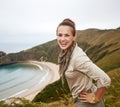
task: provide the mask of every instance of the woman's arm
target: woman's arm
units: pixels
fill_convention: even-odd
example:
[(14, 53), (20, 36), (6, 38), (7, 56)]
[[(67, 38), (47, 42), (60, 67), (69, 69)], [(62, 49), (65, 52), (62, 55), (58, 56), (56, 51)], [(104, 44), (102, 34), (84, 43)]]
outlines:
[(96, 93), (95, 94), (96, 98), (99, 100), (101, 100), (106, 92), (107, 90), (107, 88), (105, 87), (100, 87), (102, 88), (98, 88)]
[(79, 71), (84, 73), (85, 74), (90, 78), (96, 81), (97, 83), (97, 88), (96, 92), (90, 91), (92, 92), (84, 92), (80, 93), (80, 94), (79, 98), (84, 102), (95, 103), (101, 100), (106, 92), (108, 87), (110, 86), (111, 80), (107, 74), (95, 64), (93, 63), (85, 53), (81, 51), (81, 55), (78, 55), (75, 59), (75, 69)]
[(96, 93), (94, 93), (91, 89), (91, 92), (86, 92), (84, 91), (80, 93), (79, 98), (81, 101), (81, 102), (85, 102), (92, 103), (92, 104), (97, 103), (101, 100), (102, 100), (103, 97), (107, 90), (105, 87), (100, 87), (102, 88), (98, 88)]

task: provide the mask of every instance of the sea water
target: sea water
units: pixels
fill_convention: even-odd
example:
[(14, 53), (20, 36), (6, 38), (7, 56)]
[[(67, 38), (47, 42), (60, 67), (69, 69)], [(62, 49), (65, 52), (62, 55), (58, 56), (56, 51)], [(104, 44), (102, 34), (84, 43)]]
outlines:
[(41, 78), (42, 80), (46, 73), (46, 71), (44, 69), (40, 69), (40, 65), (39, 67), (31, 64), (24, 64), (20, 63), (22, 64), (13, 64), (4, 66), (0, 66), (0, 100), (6, 99), (17, 94), (17, 93), (21, 93), (26, 90), (27, 90), (33, 87), (40, 82)]

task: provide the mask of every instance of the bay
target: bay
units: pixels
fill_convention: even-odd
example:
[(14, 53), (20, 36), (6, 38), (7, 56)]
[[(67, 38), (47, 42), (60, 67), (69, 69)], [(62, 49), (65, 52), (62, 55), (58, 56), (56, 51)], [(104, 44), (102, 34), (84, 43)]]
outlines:
[(43, 67), (38, 67), (40, 66), (24, 63), (20, 63), (18, 64), (14, 64), (3, 66), (0, 67), (0, 100), (3, 100), (11, 97), (12, 96), (16, 95), (17, 93), (21, 93), (30, 89), (33, 87), (37, 84), (39, 84), (41, 80), (42, 80), (45, 75), (47, 71), (44, 69), (39, 69)]

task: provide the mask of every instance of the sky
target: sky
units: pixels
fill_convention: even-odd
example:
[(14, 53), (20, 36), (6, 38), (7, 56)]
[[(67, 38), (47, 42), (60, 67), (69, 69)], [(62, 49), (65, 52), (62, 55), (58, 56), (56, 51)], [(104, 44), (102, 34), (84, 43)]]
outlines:
[(58, 25), (63, 19), (68, 18), (72, 19), (76, 24), (76, 29), (79, 30), (84, 30), (89, 28), (108, 29), (116, 28), (120, 27), (120, 0), (0, 0), (0, 51), (3, 51), (7, 53), (13, 53), (28, 49), (41, 44), (45, 43), (54, 39), (56, 39), (56, 29)]

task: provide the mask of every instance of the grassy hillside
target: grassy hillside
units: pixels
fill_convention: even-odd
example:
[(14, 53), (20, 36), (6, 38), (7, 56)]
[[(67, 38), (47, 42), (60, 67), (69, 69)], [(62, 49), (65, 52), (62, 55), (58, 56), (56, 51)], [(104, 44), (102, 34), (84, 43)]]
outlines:
[[(108, 73), (112, 80), (112, 83), (109, 90), (105, 97), (106, 107), (119, 107), (120, 105), (120, 99), (119, 95), (120, 91), (119, 85), (120, 87), (120, 80), (119, 82), (120, 74), (119, 76), (120, 70), (120, 41), (120, 29), (98, 30), (100, 29), (87, 29), (85, 30), (77, 31), (77, 40), (78, 44), (87, 54), (93, 62), (94, 62), (101, 68), (106, 72)], [(54, 40), (38, 46), (37, 46), (27, 50), (22, 51), (18, 53), (12, 53), (5, 56), (0, 57), (0, 64), (2, 65), (11, 63), (15, 63), (20, 61), (31, 60), (36, 60), (40, 61), (43, 60), (47, 60), (51, 62), (57, 63), (57, 57), (60, 50), (57, 44), (56, 40)], [(42, 101), (48, 103), (48, 102), (52, 105), (53, 101), (58, 101), (56, 107), (59, 107), (59, 106), (57, 106), (61, 104), (59, 103), (61, 100), (64, 101), (65, 105), (66, 105), (69, 103), (72, 105), (73, 103), (73, 101), (71, 101), (71, 97), (69, 92), (61, 88), (59, 81), (58, 81), (53, 84), (48, 85), (44, 90), (35, 97), (34, 102), (38, 102)], [(64, 106), (60, 106), (60, 107), (68, 107), (69, 106)], [(53, 95), (52, 91), (53, 92), (57, 93)], [(69, 107), (72, 107), (74, 106), (71, 106), (70, 106)], [(67, 94), (64, 93), (67, 92)], [(55, 107), (54, 106), (50, 106), (53, 107)]]
[[(93, 29), (89, 29), (81, 32), (80, 31), (77, 33), (78, 37), (77, 39), (79, 44), (84, 50), (93, 61), (99, 66), (106, 71), (108, 71), (108, 70), (116, 68), (120, 66), (120, 61), (119, 61), (115, 59), (120, 59), (120, 41), (119, 43), (120, 39), (120, 30), (103, 30)], [(110, 66), (113, 65), (115, 66)]]

